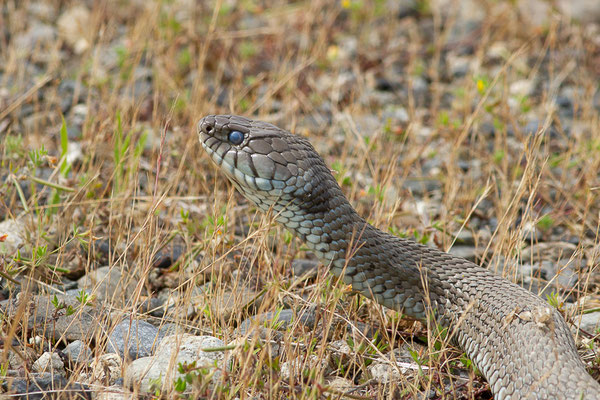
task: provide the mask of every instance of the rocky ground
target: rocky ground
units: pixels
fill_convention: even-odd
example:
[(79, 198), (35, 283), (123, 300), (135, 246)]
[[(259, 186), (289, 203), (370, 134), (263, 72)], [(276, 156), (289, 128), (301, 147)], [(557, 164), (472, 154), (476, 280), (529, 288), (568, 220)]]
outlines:
[(258, 213), (224, 180), (199, 147), (194, 123), (208, 113), (234, 113), (263, 119), (310, 138), (359, 212), (376, 226), (475, 261), (539, 294), (566, 316), (591, 375), (599, 377), (600, 265), (600, 4), (596, 1), (410, 1), (359, 0), (323, 1), (10, 1), (0, 4), (0, 392), (15, 398), (373, 398), (490, 399), (489, 387), (469, 360), (434, 329), (362, 298), (331, 277), (299, 241)]

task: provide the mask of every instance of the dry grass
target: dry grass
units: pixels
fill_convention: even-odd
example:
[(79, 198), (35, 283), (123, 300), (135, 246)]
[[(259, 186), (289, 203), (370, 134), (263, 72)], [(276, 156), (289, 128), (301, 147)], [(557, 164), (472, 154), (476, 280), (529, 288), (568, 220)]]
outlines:
[[(68, 37), (37, 43), (34, 48), (19, 48), (13, 39), (31, 28), (28, 16), (37, 2), (8, 1), (0, 18), (0, 66), (1, 219), (21, 218), (27, 223), (28, 253), (15, 262), (11, 253), (1, 258), (0, 272), (20, 281), (20, 286), (2, 280), (5, 293), (57, 293), (58, 269), (76, 259), (85, 273), (105, 264), (122, 271), (134, 290), (112, 292), (109, 303), (112, 316), (139, 314), (161, 324), (171, 322), (197, 333), (243, 343), (235, 328), (249, 316), (290, 307), (300, 314), (316, 307), (317, 325), (313, 330), (295, 322), (280, 337), (271, 331), (264, 342), (247, 334), (248, 343), (229, 350), (233, 366), (214, 387), (199, 382), (191, 396), (218, 398), (417, 398), (489, 398), (486, 383), (434, 327), (410, 320), (354, 294), (320, 268), (317, 276), (307, 279), (291, 274), (292, 259), (309, 257), (300, 243), (242, 199), (203, 155), (195, 131), (194, 122), (208, 113), (236, 113), (263, 119), (309, 137), (336, 174), (354, 206), (377, 227), (448, 249), (461, 229), (472, 232), (482, 265), (516, 281), (518, 263), (541, 259), (521, 260), (521, 251), (536, 241), (572, 241), (578, 244), (572, 261), (587, 260), (578, 271), (578, 282), (565, 293), (550, 276), (547, 284), (564, 299), (585, 300), (589, 309), (597, 298), (600, 137), (600, 117), (594, 103), (600, 72), (600, 48), (597, 31), (555, 15), (545, 27), (532, 26), (511, 2), (485, 1), (486, 18), (471, 35), (452, 35), (461, 22), (458, 15), (442, 16), (439, 9), (425, 1), (416, 16), (401, 19), (385, 10), (384, 1), (241, 2), (234, 8), (229, 1), (201, 2), (93, 2), (88, 22), (77, 35), (88, 44), (78, 55)], [(68, 141), (81, 144), (83, 156), (66, 172), (61, 171), (61, 105), (66, 99), (60, 83), (70, 79), (86, 108), (80, 134)], [(384, 356), (392, 369), (399, 369), (389, 350), (411, 346), (414, 368), (385, 386), (369, 378), (368, 365)], [(26, 328), (26, 308), (21, 306), (15, 319), (1, 318), (0, 326), (6, 350), (13, 337), (26, 344), (35, 333)], [(151, 317), (140, 310), (141, 301), (169, 287), (175, 311), (163, 318)], [(184, 250), (178, 263), (166, 271), (152, 267), (157, 253), (175, 244)], [(565, 86), (574, 88), (571, 126), (565, 127), (555, 100)], [(448, 57), (465, 57), (469, 67), (465, 77), (448, 76)], [(105, 330), (89, 332), (96, 358), (105, 352)], [(384, 110), (391, 107), (405, 107), (409, 121), (384, 120)], [(55, 27), (57, 17), (69, 7), (62, 1), (42, 1), (57, 14), (43, 21)], [(398, 87), (377, 97), (375, 81), (396, 78)], [(515, 95), (515, 82), (536, 82), (531, 95)], [(213, 284), (201, 307), (194, 288), (208, 281)], [(335, 377), (344, 377), (352, 389), (328, 386)], [(533, 134), (523, 128), (533, 116), (542, 123)], [(281, 373), (281, 364), (298, 359), (288, 377)], [(564, 309), (570, 321), (576, 321), (582, 308)], [(147, 76), (148, 91), (137, 94), (142, 76)], [(73, 126), (74, 108), (68, 106), (67, 127)], [(31, 150), (42, 156), (36, 166), (30, 159)], [(101, 243), (111, 245), (106, 255), (99, 250)], [(186, 314), (190, 303), (195, 305), (194, 316)], [(52, 341), (45, 344), (52, 348), (63, 344)], [(35, 185), (35, 175), (47, 182)], [(491, 124), (496, 134), (485, 133)], [(473, 54), (460, 55), (468, 47)], [(107, 318), (98, 324), (111, 326)]]

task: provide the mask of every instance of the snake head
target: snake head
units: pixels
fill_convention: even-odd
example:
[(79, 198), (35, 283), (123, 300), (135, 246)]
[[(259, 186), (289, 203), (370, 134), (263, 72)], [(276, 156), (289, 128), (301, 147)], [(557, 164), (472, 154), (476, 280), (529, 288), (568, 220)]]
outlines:
[(231, 115), (210, 115), (203, 118), (198, 122), (197, 129), (200, 141), (204, 149), (241, 193), (264, 211), (274, 209), (280, 222), (288, 223), (292, 214), (318, 213), (327, 209), (331, 197), (329, 191), (340, 189), (323, 160), (317, 153), (307, 139), (265, 122), (252, 120), (244, 117)]
[(197, 126), (200, 142), (211, 158), (234, 184), (242, 194), (265, 211), (283, 201), (288, 202), (296, 196), (304, 196), (307, 192), (307, 180), (310, 175), (307, 155), (312, 152), (316, 155), (309, 142), (302, 138), (268, 123), (251, 120), (241, 116), (225, 115), (209, 115), (200, 120)]

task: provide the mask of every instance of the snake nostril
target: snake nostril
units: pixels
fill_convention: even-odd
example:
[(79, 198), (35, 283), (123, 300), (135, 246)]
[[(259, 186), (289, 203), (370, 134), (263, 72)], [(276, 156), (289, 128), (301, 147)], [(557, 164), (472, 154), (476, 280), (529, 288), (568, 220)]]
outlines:
[(211, 125), (207, 125), (205, 128), (206, 132), (208, 133), (212, 132), (213, 128)]

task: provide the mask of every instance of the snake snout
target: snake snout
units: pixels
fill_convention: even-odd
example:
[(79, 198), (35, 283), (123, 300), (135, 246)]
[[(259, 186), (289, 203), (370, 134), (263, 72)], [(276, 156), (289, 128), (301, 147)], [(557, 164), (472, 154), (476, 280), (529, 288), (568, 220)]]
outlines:
[(214, 115), (208, 115), (200, 120), (197, 124), (197, 132), (200, 136), (202, 141), (206, 140), (207, 137), (214, 135), (215, 129), (215, 124), (216, 120)]

